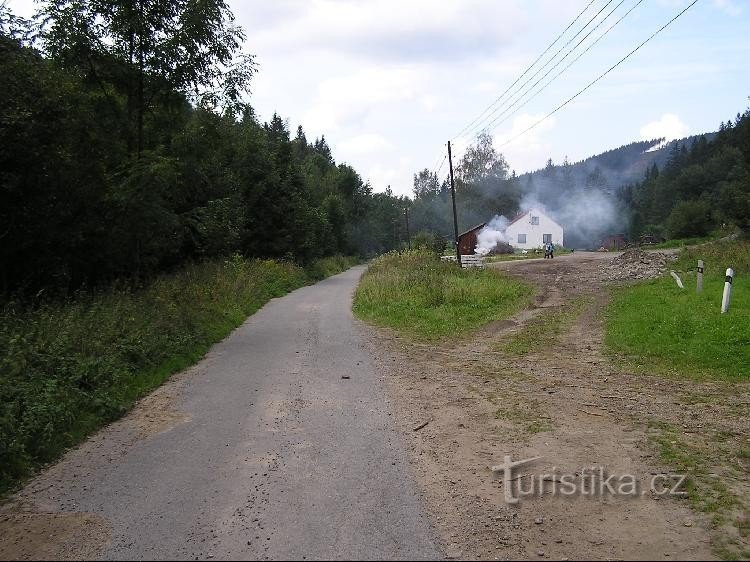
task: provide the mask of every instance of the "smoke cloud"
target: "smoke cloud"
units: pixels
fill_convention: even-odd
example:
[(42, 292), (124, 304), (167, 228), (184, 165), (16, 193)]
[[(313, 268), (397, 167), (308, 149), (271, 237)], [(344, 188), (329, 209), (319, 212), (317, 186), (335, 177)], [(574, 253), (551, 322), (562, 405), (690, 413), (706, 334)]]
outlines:
[(508, 242), (505, 232), (509, 222), (507, 218), (503, 216), (495, 216), (478, 234), (475, 254), (481, 255), (485, 256), (496, 247), (499, 242)]
[(627, 222), (625, 213), (621, 210), (615, 198), (604, 192), (591, 190), (577, 189), (567, 193), (565, 197), (555, 201), (556, 205), (549, 205), (540, 200), (537, 193), (526, 194), (521, 205), (522, 210), (537, 207), (563, 227), (565, 245), (572, 248), (596, 248), (600, 243), (601, 239), (607, 235), (625, 231)]

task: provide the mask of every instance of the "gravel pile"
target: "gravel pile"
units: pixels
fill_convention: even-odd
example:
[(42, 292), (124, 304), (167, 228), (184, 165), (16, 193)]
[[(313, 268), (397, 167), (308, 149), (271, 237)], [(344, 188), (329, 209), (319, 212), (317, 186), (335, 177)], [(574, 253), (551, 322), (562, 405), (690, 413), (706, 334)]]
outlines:
[(648, 252), (644, 251), (639, 248), (633, 248), (627, 250), (622, 254), (614, 258), (608, 263), (601, 266), (601, 271), (607, 279), (618, 281), (621, 280), (636, 280), (656, 278), (662, 275), (667, 269), (670, 263), (676, 259), (676, 256), (666, 254), (652, 251)]

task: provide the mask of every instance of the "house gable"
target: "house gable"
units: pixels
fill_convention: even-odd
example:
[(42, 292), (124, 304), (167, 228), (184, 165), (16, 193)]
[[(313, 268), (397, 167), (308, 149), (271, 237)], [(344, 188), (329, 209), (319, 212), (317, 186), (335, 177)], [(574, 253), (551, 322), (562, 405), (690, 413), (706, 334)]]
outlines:
[(525, 249), (532, 249), (541, 247), (545, 241), (545, 237), (551, 239), (552, 243), (558, 246), (563, 246), (563, 230), (561, 226), (546, 214), (536, 208), (532, 208), (519, 215), (510, 223), (506, 229), (506, 235), (510, 244), (516, 248)]

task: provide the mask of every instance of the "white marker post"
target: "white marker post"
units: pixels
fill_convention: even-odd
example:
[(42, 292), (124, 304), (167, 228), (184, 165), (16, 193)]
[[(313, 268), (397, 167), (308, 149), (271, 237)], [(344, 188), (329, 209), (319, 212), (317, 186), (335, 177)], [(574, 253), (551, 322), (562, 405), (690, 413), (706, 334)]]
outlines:
[(679, 276), (675, 271), (671, 271), (671, 275), (675, 280), (677, 284), (680, 289), (684, 289), (684, 286)]
[(697, 293), (701, 293), (703, 289), (703, 282), (704, 264), (703, 260), (698, 260), (697, 279)]
[(727, 313), (729, 309), (730, 303), (734, 272), (732, 268), (728, 268), (726, 271), (726, 277), (722, 305), (722, 314)]

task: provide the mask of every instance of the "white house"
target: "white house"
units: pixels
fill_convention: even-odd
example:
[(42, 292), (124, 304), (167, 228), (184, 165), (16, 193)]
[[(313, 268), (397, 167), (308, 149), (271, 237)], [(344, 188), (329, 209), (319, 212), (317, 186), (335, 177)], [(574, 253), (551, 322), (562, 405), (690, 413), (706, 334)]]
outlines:
[(505, 233), (509, 243), (515, 248), (524, 249), (533, 249), (542, 247), (546, 242), (551, 241), (554, 245), (559, 247), (563, 245), (563, 228), (543, 212), (533, 208), (518, 215), (507, 227)]

